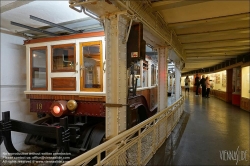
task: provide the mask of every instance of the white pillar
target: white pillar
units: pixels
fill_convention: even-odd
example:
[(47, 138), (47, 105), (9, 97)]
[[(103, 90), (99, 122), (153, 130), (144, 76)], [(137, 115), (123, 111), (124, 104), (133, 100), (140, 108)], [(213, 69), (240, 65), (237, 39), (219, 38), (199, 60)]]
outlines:
[(181, 86), (180, 79), (181, 81), (181, 75), (180, 70), (175, 64), (175, 97), (176, 101), (180, 98), (181, 92), (180, 88)]
[(151, 85), (151, 81), (152, 77), (151, 79), (151, 70), (152, 60), (148, 60), (148, 70), (149, 72), (150, 71), (149, 73), (148, 71), (148, 77), (147, 76), (148, 80), (147, 78), (148, 83), (148, 87), (149, 87), (153, 86)]
[(167, 59), (168, 55), (168, 49), (166, 48), (159, 48), (158, 51), (159, 58), (158, 59), (158, 111), (160, 111), (167, 107), (168, 105), (168, 92), (167, 94), (168, 88), (167, 81), (168, 71), (167, 73), (168, 67), (168, 63)]
[(140, 86), (142, 89), (143, 85), (143, 60), (140, 60), (140, 81), (139, 79), (140, 83)]
[[(105, 32), (107, 44), (106, 45), (106, 91), (107, 89), (106, 101), (107, 103), (116, 104), (127, 104), (127, 68), (126, 43), (123, 43), (125, 36), (127, 28), (128, 23), (126, 19), (121, 15), (113, 15), (105, 19)], [(106, 138), (109, 139), (117, 135), (126, 129), (126, 106), (118, 107), (114, 105), (112, 106), (106, 107)]]

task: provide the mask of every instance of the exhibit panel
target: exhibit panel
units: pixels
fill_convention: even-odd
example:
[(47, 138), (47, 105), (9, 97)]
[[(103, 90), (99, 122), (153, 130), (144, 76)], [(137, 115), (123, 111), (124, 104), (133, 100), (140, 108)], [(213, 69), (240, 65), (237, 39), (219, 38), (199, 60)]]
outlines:
[(210, 79), (213, 85), (213, 89), (216, 90), (217, 90), (221, 91), (226, 92), (226, 85), (227, 87), (226, 82), (226, 70), (223, 70), (223, 71), (212, 74), (211, 75), (209, 79)]
[(204, 77), (208, 77), (210, 82), (211, 95), (213, 95), (218, 98), (225, 101), (228, 101), (227, 88), (227, 74), (226, 70), (224, 70), (219, 72), (208, 74)]
[(194, 77), (193, 76), (189, 76), (190, 82), (190, 90), (193, 88), (194, 84)]
[(186, 77), (181, 77), (181, 87), (185, 88), (184, 87), (185, 85), (185, 81), (184, 83)]
[(250, 66), (246, 66), (248, 67), (243, 67), (242, 70), (242, 97), (250, 99), (250, 91), (249, 84), (250, 86), (249, 81), (249, 76), (250, 76), (249, 74)]
[(241, 68), (239, 67), (235, 68), (233, 68), (232, 86), (232, 104), (235, 105), (240, 106), (241, 92)]
[(241, 70), (241, 98), (240, 107), (245, 110), (250, 111), (250, 89), (249, 85), (250, 86), (249, 82), (250, 80), (249, 81), (250, 73), (250, 66), (248, 65), (249, 66), (242, 67)]

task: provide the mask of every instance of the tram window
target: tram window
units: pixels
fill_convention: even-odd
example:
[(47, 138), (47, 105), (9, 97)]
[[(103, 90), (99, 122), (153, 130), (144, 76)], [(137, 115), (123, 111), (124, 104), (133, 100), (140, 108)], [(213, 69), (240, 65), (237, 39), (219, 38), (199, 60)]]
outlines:
[(102, 91), (102, 83), (103, 79), (102, 78), (102, 52), (102, 46), (100, 41), (96, 41), (98, 42), (91, 42), (81, 43), (81, 53), (80, 60), (81, 70), (80, 74), (81, 82), (81, 90), (84, 91)]
[(145, 70), (144, 68), (143, 73), (143, 87), (147, 87), (148, 85), (148, 70)]
[(56, 45), (52, 46), (52, 72), (74, 72), (75, 70), (75, 44), (66, 44), (64, 45)]
[(148, 62), (147, 61), (143, 61), (143, 87), (147, 87), (148, 85)]
[(47, 47), (39, 47), (35, 48), (31, 48), (30, 53), (30, 58), (31, 66), (30, 64), (31, 82), (31, 89), (34, 90), (47, 90), (47, 67), (46, 63), (47, 55)]
[(137, 78), (137, 87), (141, 87), (141, 77), (140, 68), (141, 64), (140, 66), (140, 61), (138, 61), (134, 66), (134, 70), (135, 78)]

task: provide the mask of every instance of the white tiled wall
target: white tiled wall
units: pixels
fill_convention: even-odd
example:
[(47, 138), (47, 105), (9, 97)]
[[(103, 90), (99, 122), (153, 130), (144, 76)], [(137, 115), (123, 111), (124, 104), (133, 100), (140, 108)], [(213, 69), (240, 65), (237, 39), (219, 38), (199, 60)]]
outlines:
[[(1, 99), (0, 108), (0, 112), (10, 111), (10, 115), (11, 119), (14, 119), (27, 122), (33, 122), (37, 119), (35, 114), (31, 114), (29, 111), (29, 101), (25, 98), (24, 91), (26, 87), (26, 60), (25, 47), (23, 43), (24, 38), (2, 33), (1, 34), (1, 53), (0, 58), (1, 66), (0, 93), (1, 91), (0, 101)], [(26, 134), (19, 133), (15, 132), (12, 132), (12, 140), (16, 149), (20, 150), (28, 147), (23, 144)], [(1, 156), (3, 152), (7, 152), (4, 145), (2, 143), (1, 148)], [(0, 119), (1, 116), (2, 112), (0, 115)]]

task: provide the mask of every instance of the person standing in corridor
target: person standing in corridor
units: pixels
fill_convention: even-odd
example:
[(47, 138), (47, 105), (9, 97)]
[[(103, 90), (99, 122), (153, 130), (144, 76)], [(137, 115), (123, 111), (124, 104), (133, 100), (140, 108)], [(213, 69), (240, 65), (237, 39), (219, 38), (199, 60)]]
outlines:
[(206, 97), (206, 85), (205, 80), (206, 82), (205, 77), (205, 75), (203, 75), (201, 81), (200, 79), (200, 84), (202, 87), (202, 97)]
[(210, 84), (209, 77), (206, 77), (206, 98), (211, 98), (209, 97), (210, 89)]
[(199, 91), (198, 93), (200, 85), (200, 84), (199, 80), (200, 82), (198, 74), (196, 74), (195, 82), (196, 90), (196, 96), (200, 95), (199, 94)]
[(185, 94), (186, 96), (186, 92), (187, 90), (189, 95), (190, 82), (190, 80), (188, 76), (187, 75), (184, 81), (185, 83)]

